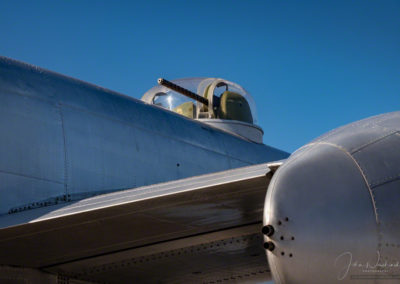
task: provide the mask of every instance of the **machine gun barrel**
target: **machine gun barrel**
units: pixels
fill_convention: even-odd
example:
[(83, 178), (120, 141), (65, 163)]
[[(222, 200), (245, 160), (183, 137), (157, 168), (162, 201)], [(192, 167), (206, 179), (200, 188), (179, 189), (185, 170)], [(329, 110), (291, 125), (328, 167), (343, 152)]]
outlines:
[(158, 79), (158, 84), (166, 87), (181, 94), (199, 102), (207, 106), (209, 105), (209, 101), (205, 98), (189, 90), (175, 84), (165, 79), (161, 78)]

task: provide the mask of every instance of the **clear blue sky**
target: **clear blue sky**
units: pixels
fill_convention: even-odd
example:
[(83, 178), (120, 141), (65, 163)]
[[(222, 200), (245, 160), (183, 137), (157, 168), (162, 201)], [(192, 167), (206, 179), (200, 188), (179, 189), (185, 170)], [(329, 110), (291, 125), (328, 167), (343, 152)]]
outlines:
[(186, 1), (49, 1), (34, 1), (2, 0), (0, 4), (0, 54), (72, 76), (138, 98), (148, 89), (154, 85), (158, 77), (172, 78), (203, 76), (217, 76), (239, 83), (253, 95), (258, 107), (259, 123), (265, 131), (264, 142), (291, 152), (320, 134), (338, 126), (373, 115), (400, 109), (400, 1)]

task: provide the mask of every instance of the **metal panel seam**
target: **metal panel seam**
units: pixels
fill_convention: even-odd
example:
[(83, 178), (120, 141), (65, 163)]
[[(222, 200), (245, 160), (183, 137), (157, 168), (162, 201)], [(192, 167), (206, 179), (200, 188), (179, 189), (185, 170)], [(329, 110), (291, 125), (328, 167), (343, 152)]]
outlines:
[[(116, 122), (124, 124), (139, 130), (144, 131), (151, 133), (176, 141), (189, 145), (197, 147), (209, 152), (211, 152), (225, 157), (234, 159), (250, 165), (254, 164), (252, 162), (241, 159), (242, 158), (232, 156), (225, 153), (226, 151), (222, 152), (209, 148), (207, 148), (200, 144), (194, 144), (184, 140), (175, 138), (175, 137), (147, 128), (140, 126), (131, 122), (119, 119), (113, 118), (106, 115), (102, 115), (97, 112), (92, 111), (83, 109), (78, 107), (63, 103), (59, 103), (60, 107), (63, 106), (82, 113), (87, 113), (107, 120)], [(243, 140), (250, 143), (250, 142), (239, 137), (239, 139)], [(232, 136), (231, 134), (226, 134), (224, 131), (224, 134)], [(215, 130), (221, 132), (219, 129)]]
[(63, 138), (64, 158), (64, 185), (65, 195), (68, 196), (68, 185), (67, 187), (68, 181), (68, 164), (67, 147), (65, 130), (64, 123), (64, 117), (62, 111), (61, 105), (58, 102), (56, 105), (60, 115), (61, 125)]
[(346, 154), (347, 156), (351, 158), (351, 159), (357, 167), (360, 172), (362, 176), (366, 186), (368, 189), (372, 204), (375, 217), (376, 221), (376, 223), (379, 227), (380, 222), (376, 205), (376, 201), (374, 196), (373, 191), (368, 182), (366, 174), (363, 171), (356, 159), (344, 148), (338, 145), (332, 143), (321, 141), (322, 142), (318, 142), (309, 144), (310, 145), (319, 145), (319, 144), (331, 146), (340, 150)]
[(42, 181), (54, 183), (58, 184), (62, 184), (61, 182), (54, 180), (47, 179), (39, 177), (37, 177), (29, 175), (18, 173), (16, 173), (9, 171), (0, 170), (0, 174), (1, 173), (12, 175), (24, 177), (33, 179)]
[(378, 142), (390, 136), (399, 132), (400, 131), (394, 130), (392, 131), (372, 140), (371, 140), (355, 149), (356, 150), (351, 151), (350, 155), (351, 154), (352, 155), (362, 150), (370, 145)]

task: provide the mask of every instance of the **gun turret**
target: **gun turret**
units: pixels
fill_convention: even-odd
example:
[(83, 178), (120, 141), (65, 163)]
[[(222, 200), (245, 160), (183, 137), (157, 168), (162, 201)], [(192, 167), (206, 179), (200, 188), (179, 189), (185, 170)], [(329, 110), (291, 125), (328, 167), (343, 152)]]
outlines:
[(178, 79), (171, 82), (162, 78), (158, 78), (158, 85), (153, 87), (144, 94), (142, 98), (144, 102), (164, 108), (190, 119), (195, 120), (243, 137), (257, 143), (262, 143), (263, 130), (256, 125), (256, 110), (253, 98), (238, 84), (219, 78), (188, 78)]

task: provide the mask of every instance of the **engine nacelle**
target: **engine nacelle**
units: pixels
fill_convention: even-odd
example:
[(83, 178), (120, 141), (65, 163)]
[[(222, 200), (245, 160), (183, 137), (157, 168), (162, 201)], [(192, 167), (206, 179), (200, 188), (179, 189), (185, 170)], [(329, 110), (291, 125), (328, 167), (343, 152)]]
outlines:
[(275, 283), (388, 283), (387, 279), (396, 279), (400, 281), (400, 112), (394, 112), (359, 121), (334, 130), (304, 146), (294, 153), (275, 174), (269, 186), (264, 209), (264, 239), (268, 259)]

